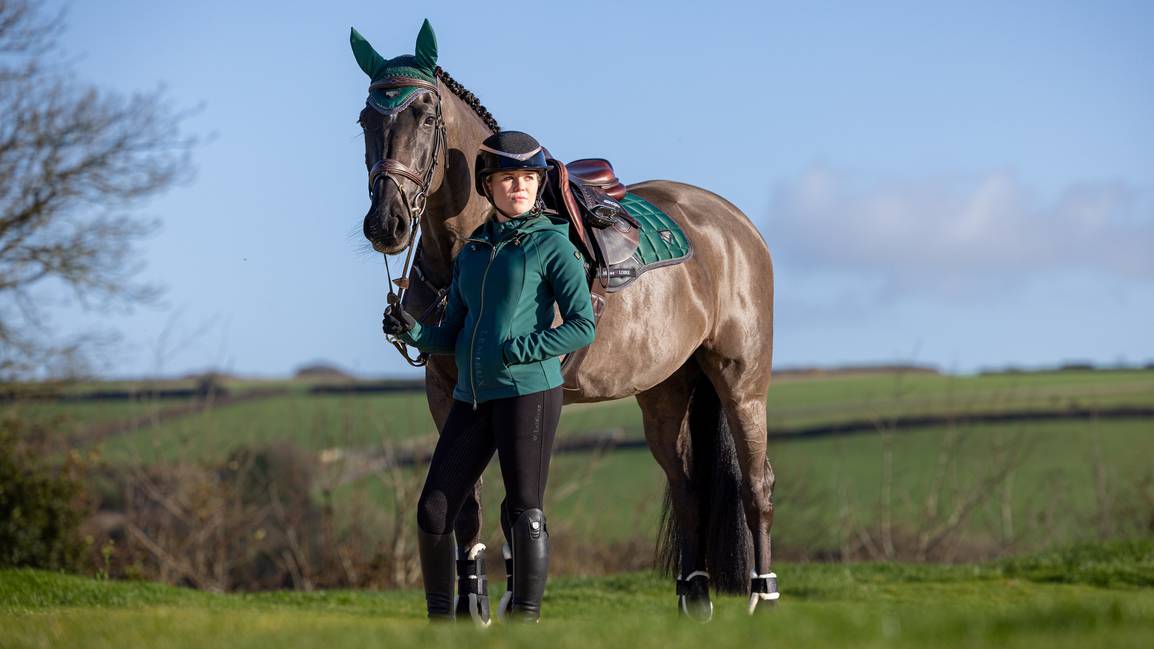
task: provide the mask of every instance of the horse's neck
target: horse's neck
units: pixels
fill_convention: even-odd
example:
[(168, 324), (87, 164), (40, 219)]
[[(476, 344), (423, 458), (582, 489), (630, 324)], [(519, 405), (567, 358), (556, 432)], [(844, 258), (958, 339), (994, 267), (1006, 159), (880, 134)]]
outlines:
[(426, 213), (422, 219), (421, 251), (423, 268), (433, 282), (443, 286), (448, 284), (451, 272), (452, 259), (463, 241), (484, 219), (489, 206), (488, 202), (476, 193), (472, 177), (472, 164), (480, 143), (492, 133), (474, 111), (446, 88), (442, 93), (442, 113), (445, 120), (446, 136), (445, 167), (439, 187), (430, 194)]

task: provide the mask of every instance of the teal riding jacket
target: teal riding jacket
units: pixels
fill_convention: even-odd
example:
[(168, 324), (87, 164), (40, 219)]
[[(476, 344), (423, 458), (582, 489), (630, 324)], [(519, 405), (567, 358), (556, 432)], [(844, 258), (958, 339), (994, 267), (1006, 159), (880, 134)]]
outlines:
[[(529, 212), (501, 223), (491, 217), (468, 237), (455, 260), (442, 324), (435, 326), (418, 324), (400, 338), (430, 354), (454, 353), (459, 376), (452, 398), (476, 404), (490, 400), (527, 394), (562, 386), (559, 356), (592, 344), (595, 334), (594, 317), (581, 254), (568, 239), (568, 225), (563, 219), (539, 212)], [(553, 329), (554, 303), (564, 321)]]

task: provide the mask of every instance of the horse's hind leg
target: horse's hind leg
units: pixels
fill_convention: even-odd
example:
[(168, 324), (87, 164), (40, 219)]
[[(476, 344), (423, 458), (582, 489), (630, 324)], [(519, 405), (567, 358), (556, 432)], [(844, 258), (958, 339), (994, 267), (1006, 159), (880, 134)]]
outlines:
[(697, 359), (717, 389), (735, 445), (742, 476), (742, 502), (753, 542), (754, 564), (751, 582), (750, 613), (760, 601), (772, 601), (778, 598), (776, 576), (771, 570), (771, 531), (774, 514), (773, 501), (774, 473), (767, 456), (766, 408), (765, 401), (769, 380), (769, 353), (756, 354), (756, 345), (745, 341), (748, 346), (727, 358), (718, 348), (698, 350)]
[(703, 493), (692, 483), (692, 468), (689, 464), (689, 404), (695, 382), (701, 370), (691, 360), (666, 380), (636, 397), (642, 411), (644, 431), (648, 446), (667, 478), (672, 511), (665, 514), (675, 519), (666, 522), (663, 543), (665, 551), (676, 553), (674, 557), (665, 557), (677, 575), (679, 604), (682, 614), (701, 621), (708, 621), (712, 616), (712, 604), (709, 598), (709, 579), (706, 567), (705, 529), (708, 522), (701, 516)]

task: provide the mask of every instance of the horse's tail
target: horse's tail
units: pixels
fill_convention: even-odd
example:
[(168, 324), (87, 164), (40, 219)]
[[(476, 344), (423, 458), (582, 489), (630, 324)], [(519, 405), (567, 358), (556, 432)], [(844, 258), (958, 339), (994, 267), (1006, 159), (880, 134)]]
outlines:
[[(741, 490), (742, 479), (735, 446), (715, 388), (706, 375), (700, 372), (689, 402), (689, 422), (692, 458), (689, 463), (692, 468), (691, 488), (701, 494), (700, 520), (706, 521), (704, 544), (706, 556), (706, 569), (710, 574), (710, 583), (716, 591), (743, 594), (748, 592), (750, 571), (753, 563), (753, 548), (742, 505)], [(667, 485), (658, 540), (657, 558), (660, 569), (670, 576), (678, 577), (680, 541), (683, 534), (695, 534), (695, 530), (679, 530), (675, 508), (679, 506)]]

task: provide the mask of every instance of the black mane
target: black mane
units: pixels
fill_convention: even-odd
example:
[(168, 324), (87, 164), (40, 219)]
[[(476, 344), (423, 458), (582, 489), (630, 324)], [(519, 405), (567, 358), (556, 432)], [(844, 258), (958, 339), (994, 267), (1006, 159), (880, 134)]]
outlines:
[(440, 79), (449, 90), (468, 105), (494, 133), (498, 132), (500, 128), (496, 120), (475, 95), (464, 87), (439, 66), (436, 66), (434, 75)]

